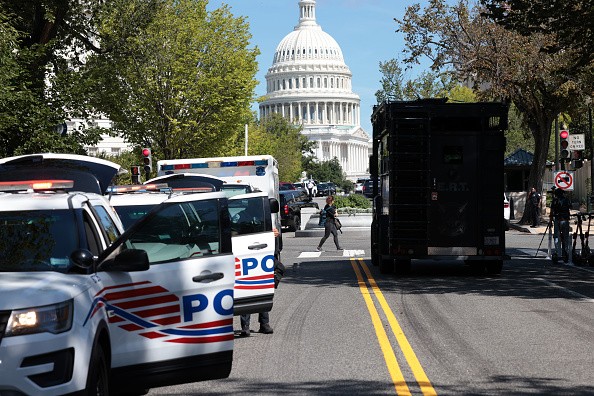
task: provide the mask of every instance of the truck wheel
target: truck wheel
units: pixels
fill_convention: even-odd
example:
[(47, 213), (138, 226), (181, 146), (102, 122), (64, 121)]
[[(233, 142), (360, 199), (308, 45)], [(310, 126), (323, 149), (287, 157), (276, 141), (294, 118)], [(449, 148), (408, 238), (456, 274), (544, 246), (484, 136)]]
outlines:
[(109, 375), (106, 358), (102, 346), (98, 344), (92, 352), (87, 381), (86, 391), (86, 395), (109, 396)]
[(379, 267), (379, 258), (377, 252), (376, 254), (372, 248), (371, 255), (371, 257), (372, 265), (377, 267), (378, 265)]
[(395, 272), (398, 274), (402, 275), (410, 273), (411, 267), (411, 260), (409, 259), (397, 259), (395, 262)]
[(489, 261), (485, 264), (486, 270), (488, 274), (496, 275), (501, 273), (503, 265), (503, 261), (501, 260), (496, 260), (492, 261)]
[(394, 260), (389, 258), (380, 258), (379, 266), (380, 272), (380, 273), (385, 274), (390, 274), (394, 272)]

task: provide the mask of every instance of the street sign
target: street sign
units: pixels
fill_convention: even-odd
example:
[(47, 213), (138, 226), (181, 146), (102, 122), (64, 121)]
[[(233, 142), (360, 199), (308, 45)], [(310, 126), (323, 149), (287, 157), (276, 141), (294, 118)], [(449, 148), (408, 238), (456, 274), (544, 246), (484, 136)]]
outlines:
[(568, 145), (569, 150), (575, 151), (580, 150), (585, 150), (585, 135), (583, 134), (570, 134), (568, 137), (569, 147)]
[(564, 190), (574, 190), (573, 183), (573, 172), (565, 171), (554, 172), (554, 183), (557, 188)]

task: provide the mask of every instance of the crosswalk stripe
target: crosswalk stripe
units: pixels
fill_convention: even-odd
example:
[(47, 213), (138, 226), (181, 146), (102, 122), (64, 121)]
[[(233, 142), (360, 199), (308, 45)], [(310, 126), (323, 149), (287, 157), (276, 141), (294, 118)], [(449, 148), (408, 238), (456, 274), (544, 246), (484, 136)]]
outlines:
[(316, 251), (318, 252), (303, 252), (297, 257), (300, 258), (315, 258), (320, 257), (320, 256), (322, 252)]
[[(364, 256), (365, 254), (365, 250), (356, 249), (352, 249), (350, 250), (343, 250), (342, 253), (342, 257), (351, 257)], [(301, 252), (298, 258), (317, 258), (321, 256), (322, 252), (316, 251), (314, 252)], [(335, 251), (328, 251), (329, 255), (331, 256), (334, 252)], [(336, 253), (340, 253), (338, 250)]]

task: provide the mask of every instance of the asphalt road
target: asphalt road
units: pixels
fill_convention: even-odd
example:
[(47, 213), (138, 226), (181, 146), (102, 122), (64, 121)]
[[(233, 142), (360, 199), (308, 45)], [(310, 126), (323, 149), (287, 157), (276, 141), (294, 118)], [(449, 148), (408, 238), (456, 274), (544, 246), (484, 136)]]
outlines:
[[(542, 236), (510, 230), (506, 234), (508, 259), (500, 276), (477, 275), (467, 266), (454, 262), (414, 262), (411, 274), (401, 277), (381, 275), (369, 260), (369, 230), (346, 230), (340, 237), (346, 253), (356, 257), (345, 257), (335, 250), (330, 239), (324, 246), (327, 250), (318, 257), (315, 248), (319, 238), (295, 238), (293, 233), (286, 233), (283, 256), (288, 271), (277, 291), (274, 307), (270, 315), (275, 334), (269, 335), (254, 333), (249, 338), (236, 338), (233, 371), (228, 379), (151, 390), (149, 395), (222, 395), (239, 394), (262, 395), (423, 395), (593, 395), (594, 389), (594, 268), (551, 264), (543, 250), (535, 257)], [(252, 331), (259, 330), (255, 315), (252, 319)], [(546, 237), (542, 247), (546, 250)]]

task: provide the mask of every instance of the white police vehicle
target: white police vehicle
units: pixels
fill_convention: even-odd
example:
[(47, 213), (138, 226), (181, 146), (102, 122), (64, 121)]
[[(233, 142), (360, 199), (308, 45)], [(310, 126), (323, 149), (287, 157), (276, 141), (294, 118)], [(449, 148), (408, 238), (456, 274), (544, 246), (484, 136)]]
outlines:
[[(81, 156), (43, 155), (0, 159), (0, 212), (0, 395), (36, 395), (141, 393), (147, 388), (211, 379), (228, 377), (232, 365), (234, 258), (231, 252), (231, 231), (226, 197), (221, 193), (196, 194), (172, 197), (154, 208), (125, 232), (119, 219), (104, 196), (88, 192), (74, 191), (85, 186), (103, 191), (119, 167), (109, 162)], [(212, 247), (207, 255), (200, 248), (205, 243)], [(36, 173), (44, 174), (45, 180), (31, 179)], [(72, 178), (57, 178), (58, 173)]]
[[(234, 313), (236, 315), (269, 311), (272, 307), (274, 298), (275, 240), (271, 214), (278, 211), (278, 203), (269, 199), (267, 193), (257, 192), (258, 193), (239, 194), (229, 198), (228, 207), (231, 220), (232, 248), (235, 262)], [(152, 179), (144, 185), (117, 186), (110, 190), (110, 202), (121, 218), (126, 229), (151, 211), (154, 206), (167, 199), (172, 194), (200, 192), (205, 187), (202, 183), (208, 183), (208, 180), (192, 175), (171, 175), (175, 180), (167, 177)], [(202, 250), (206, 255), (212, 247), (203, 243)], [(152, 183), (165, 181), (168, 183)], [(171, 182), (175, 187), (167, 185)]]

